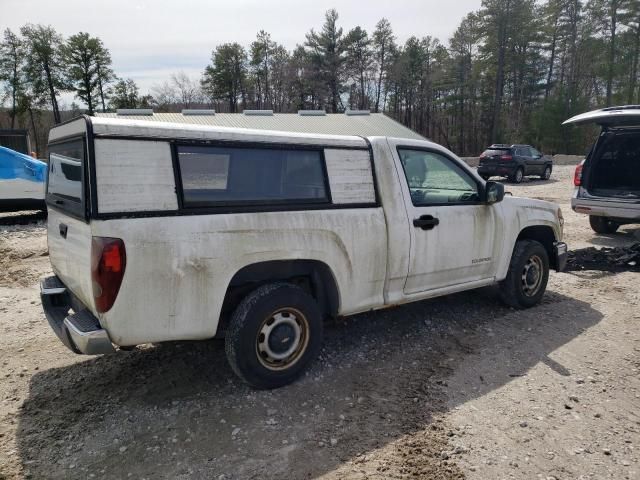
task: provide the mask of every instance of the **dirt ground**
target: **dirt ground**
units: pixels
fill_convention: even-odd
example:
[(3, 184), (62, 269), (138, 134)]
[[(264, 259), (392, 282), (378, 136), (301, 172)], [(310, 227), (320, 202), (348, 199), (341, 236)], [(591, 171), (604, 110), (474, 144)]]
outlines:
[[(37, 280), (49, 272), (44, 220), (37, 216), (0, 216), (0, 480), (28, 478), (75, 479), (97, 478), (292, 479), (473, 479), (524, 478), (561, 479), (640, 478), (640, 278), (637, 271), (584, 270), (552, 275), (543, 304), (524, 312), (511, 310), (499, 302), (495, 288), (487, 288), (351, 318), (329, 325), (321, 358), (303, 379), (288, 387), (269, 392), (255, 391), (242, 384), (227, 366), (221, 341), (151, 345), (105, 357), (80, 357), (66, 350), (50, 330), (40, 307)], [(628, 226), (615, 235), (595, 235), (585, 217), (574, 214), (569, 207), (573, 166), (558, 166), (549, 182), (533, 181), (506, 187), (515, 194), (555, 201), (564, 208), (566, 239), (572, 249), (630, 244), (640, 239), (640, 227)]]

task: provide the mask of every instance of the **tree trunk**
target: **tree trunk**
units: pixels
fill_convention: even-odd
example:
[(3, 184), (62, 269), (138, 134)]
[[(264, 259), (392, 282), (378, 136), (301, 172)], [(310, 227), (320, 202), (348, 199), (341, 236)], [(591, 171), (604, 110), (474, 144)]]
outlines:
[(379, 112), (380, 98), (381, 94), (382, 82), (384, 72), (384, 68), (385, 50), (383, 44), (380, 59), (380, 70), (378, 78), (377, 87), (375, 107), (375, 112), (377, 113)]
[(503, 12), (498, 26), (499, 30), (498, 35), (498, 54), (494, 98), (494, 102), (491, 122), (490, 137), (490, 143), (498, 142), (502, 100), (504, 89), (504, 72), (506, 51), (507, 29), (507, 23), (510, 12), (510, 1), (507, 1), (505, 12)]
[(100, 98), (102, 107), (102, 111), (104, 112), (106, 111), (106, 107), (105, 98), (103, 87), (102, 80), (99, 76), (98, 78), (98, 85)]
[(613, 0), (611, 7), (611, 34), (609, 58), (607, 77), (606, 96), (606, 103), (607, 107), (612, 106), (612, 92), (616, 47), (617, 12), (618, 6), (618, 0)]
[(556, 17), (553, 34), (551, 46), (549, 65), (545, 90), (545, 100), (547, 100), (550, 94), (551, 88), (551, 84), (553, 76), (555, 59), (556, 55), (556, 51), (558, 23), (558, 17)]
[(55, 92), (55, 89), (50, 69), (48, 64), (44, 64), (44, 68), (47, 80), (47, 84), (49, 91), (52, 107), (54, 118), (54, 123), (57, 124), (61, 123), (61, 119), (58, 105)]
[(38, 138), (38, 134), (35, 122), (32, 108), (30, 104), (29, 104), (28, 108), (31, 124), (34, 134), (35, 149), (36, 155), (38, 158), (40, 155), (40, 151)]
[(634, 33), (634, 49), (632, 66), (632, 70), (630, 76), (629, 90), (628, 97), (628, 104), (634, 104), (635, 92), (637, 83), (638, 69), (638, 58), (640, 54), (640, 23), (638, 23)]

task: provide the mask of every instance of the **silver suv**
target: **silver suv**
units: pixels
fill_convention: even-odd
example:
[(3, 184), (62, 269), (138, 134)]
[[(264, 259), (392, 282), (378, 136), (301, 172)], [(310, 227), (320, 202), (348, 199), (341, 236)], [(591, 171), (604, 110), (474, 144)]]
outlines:
[(602, 109), (582, 114), (565, 121), (563, 125), (596, 123), (601, 126), (601, 132), (587, 157), (576, 168), (574, 180), (575, 189), (572, 200), (572, 207), (575, 212), (589, 215), (591, 226), (596, 233), (613, 233), (623, 224), (640, 223), (640, 106), (622, 106)]

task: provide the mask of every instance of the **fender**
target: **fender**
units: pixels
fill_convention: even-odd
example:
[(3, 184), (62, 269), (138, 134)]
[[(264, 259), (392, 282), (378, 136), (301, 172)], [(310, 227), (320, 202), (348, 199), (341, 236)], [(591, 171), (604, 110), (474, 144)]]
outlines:
[[(563, 234), (559, 216), (560, 207), (555, 203), (539, 200), (517, 197), (506, 197), (502, 202), (504, 217), (513, 220), (504, 224), (504, 243), (505, 251), (512, 252), (518, 239), (522, 238), (523, 232), (531, 232), (531, 227), (547, 227), (553, 236), (553, 242), (558, 242), (562, 240)], [(503, 255), (500, 259), (496, 272), (496, 280), (501, 282), (506, 276), (512, 255)], [(541, 240), (534, 235), (530, 236), (525, 235), (526, 238)], [(545, 245), (548, 251), (550, 246)]]

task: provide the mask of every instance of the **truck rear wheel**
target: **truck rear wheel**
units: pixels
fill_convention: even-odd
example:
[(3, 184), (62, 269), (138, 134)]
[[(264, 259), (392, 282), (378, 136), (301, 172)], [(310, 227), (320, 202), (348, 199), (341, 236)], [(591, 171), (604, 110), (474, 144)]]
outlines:
[(539, 303), (546, 290), (549, 273), (549, 261), (547, 252), (543, 245), (533, 240), (521, 240), (516, 242), (506, 278), (500, 284), (502, 300), (508, 305), (518, 309), (529, 308)]
[(261, 286), (246, 296), (240, 303), (232, 315), (225, 337), (225, 347), (227, 358), (234, 372), (247, 383), (256, 388), (263, 389), (277, 388), (293, 382), (317, 356), (321, 348), (323, 331), (322, 315), (315, 299), (301, 288), (287, 283), (274, 283)]
[(617, 223), (609, 219), (608, 217), (596, 216), (591, 215), (589, 218), (591, 228), (597, 233), (602, 234), (608, 234), (615, 233), (618, 229), (620, 225)]

